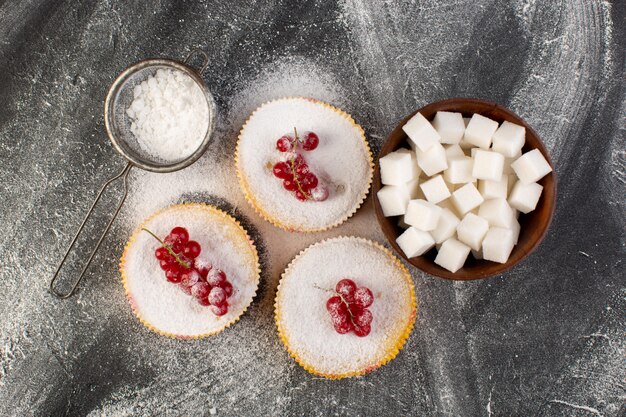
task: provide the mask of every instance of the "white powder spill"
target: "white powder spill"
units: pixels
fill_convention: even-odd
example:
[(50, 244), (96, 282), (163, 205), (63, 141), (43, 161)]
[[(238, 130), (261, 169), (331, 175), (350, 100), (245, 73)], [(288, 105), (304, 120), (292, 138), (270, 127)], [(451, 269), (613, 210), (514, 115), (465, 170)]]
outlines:
[[(395, 349), (399, 340), (412, 321), (411, 288), (405, 279), (404, 272), (380, 249), (363, 240), (340, 238), (321, 243), (308, 249), (291, 265), (281, 285), (277, 300), (281, 317), (281, 325), (291, 348), (308, 364), (313, 366), (318, 372), (334, 374), (359, 371), (377, 364)], [(345, 277), (353, 279), (357, 285), (369, 288), (374, 295), (374, 302), (369, 308), (373, 315), (371, 334), (362, 338), (350, 333), (340, 334), (335, 331), (329, 314), (325, 307), (327, 300), (333, 295), (336, 282)]]
[(209, 107), (203, 92), (193, 79), (181, 71), (177, 71), (158, 69), (156, 73), (134, 87), (133, 92), (134, 99), (126, 112), (131, 122), (130, 129), (136, 138), (141, 148), (154, 158), (166, 161), (179, 161), (189, 156), (198, 149), (204, 138), (207, 130), (209, 113)]
[[(357, 209), (368, 190), (372, 174), (369, 151), (366, 147), (359, 129), (343, 115), (319, 103), (303, 99), (286, 99), (273, 101), (260, 107), (248, 121), (238, 144), (238, 166), (253, 197), (263, 211), (291, 230), (321, 229), (340, 222)], [(295, 128), (301, 132), (314, 131), (320, 138), (319, 146), (314, 150), (300, 152), (311, 170), (330, 191), (329, 199), (319, 202), (312, 201), (300, 202), (291, 192), (284, 189), (282, 181), (273, 175), (272, 168), (277, 162), (285, 160), (285, 156), (276, 150), (276, 140)]]

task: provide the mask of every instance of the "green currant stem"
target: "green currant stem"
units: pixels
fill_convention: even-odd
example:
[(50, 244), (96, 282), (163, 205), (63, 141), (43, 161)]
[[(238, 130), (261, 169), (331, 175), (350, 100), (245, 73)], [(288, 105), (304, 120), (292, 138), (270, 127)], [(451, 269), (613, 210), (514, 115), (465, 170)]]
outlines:
[(306, 192), (303, 189), (297, 177), (297, 174), (295, 168), (295, 159), (297, 154), (296, 152), (299, 141), (299, 140), (296, 127), (294, 127), (295, 140), (294, 141), (294, 155), (291, 159), (291, 167), (293, 176), (297, 186), (298, 186), (299, 191), (304, 195), (306, 199), (310, 199), (310, 195)]
[(157, 236), (152, 232), (145, 228), (140, 229), (148, 233), (156, 239), (162, 246), (163, 247), (174, 257), (178, 264), (186, 268), (190, 268), (190, 265), (186, 262), (181, 259), (178, 254), (176, 254), (170, 246), (166, 244)]

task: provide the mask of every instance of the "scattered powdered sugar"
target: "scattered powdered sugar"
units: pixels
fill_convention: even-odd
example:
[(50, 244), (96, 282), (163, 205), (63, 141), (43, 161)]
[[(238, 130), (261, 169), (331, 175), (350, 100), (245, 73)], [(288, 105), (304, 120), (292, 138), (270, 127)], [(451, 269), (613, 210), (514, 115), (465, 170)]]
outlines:
[[(399, 340), (413, 320), (411, 300), (413, 290), (404, 273), (390, 255), (366, 240), (358, 238), (341, 237), (322, 242), (306, 249), (288, 268), (281, 282), (277, 298), (278, 310), (281, 316), (280, 324), (290, 347), (308, 364), (312, 365), (319, 372), (334, 374), (361, 370), (376, 365), (396, 348)], [(374, 295), (374, 302), (369, 308), (373, 315), (371, 333), (365, 337), (358, 337), (352, 333), (340, 334), (336, 332), (326, 309), (326, 301), (333, 295), (336, 283), (343, 278), (353, 279), (358, 286), (368, 287)]]
[[(361, 203), (369, 187), (372, 173), (369, 150), (360, 130), (344, 115), (320, 103), (301, 98), (275, 100), (264, 105), (254, 112), (243, 129), (238, 146), (238, 169), (257, 204), (271, 217), (291, 229), (321, 229), (341, 221), (353, 212)], [(320, 137), (320, 144), (314, 151), (301, 152), (311, 169), (330, 190), (329, 198), (323, 202), (299, 201), (291, 192), (284, 189), (282, 181), (273, 175), (272, 168), (275, 163), (285, 159), (285, 155), (276, 149), (276, 140), (285, 134), (293, 132), (295, 126), (300, 132), (313, 131)]]
[(205, 97), (200, 87), (195, 83), (193, 79), (181, 71), (158, 69), (155, 74), (134, 87), (133, 93), (134, 99), (126, 111), (131, 123), (129, 128), (136, 138), (140, 147), (151, 156), (167, 161), (179, 161), (189, 156), (198, 149), (204, 138), (208, 127), (209, 108)]
[(226, 315), (218, 317), (211, 313), (208, 307), (200, 305), (195, 298), (183, 292), (178, 286), (167, 281), (164, 273), (154, 255), (155, 250), (160, 244), (146, 232), (139, 232), (134, 242), (128, 250), (126, 257), (126, 272), (127, 286), (133, 307), (141, 317), (161, 331), (179, 336), (196, 336), (216, 331), (239, 317), (252, 301), (258, 285), (257, 259), (254, 250), (238, 225), (229, 218), (224, 218), (206, 208), (197, 206), (174, 206), (160, 213), (149, 221), (144, 227), (161, 237), (166, 236), (173, 227), (183, 226), (189, 231), (190, 239), (198, 241), (203, 249), (197, 260), (209, 263), (225, 272), (234, 289), (233, 295), (228, 298), (229, 309)]

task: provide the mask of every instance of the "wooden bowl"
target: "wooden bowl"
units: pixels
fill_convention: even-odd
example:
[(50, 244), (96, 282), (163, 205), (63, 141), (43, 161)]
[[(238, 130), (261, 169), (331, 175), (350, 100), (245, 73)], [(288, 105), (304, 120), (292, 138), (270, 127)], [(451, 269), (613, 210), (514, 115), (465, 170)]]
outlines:
[(538, 148), (554, 170), (539, 181), (543, 188), (543, 192), (535, 210), (527, 214), (520, 213), (519, 220), (521, 228), (518, 243), (513, 249), (508, 261), (504, 264), (483, 260), (476, 260), (470, 255), (462, 268), (453, 273), (434, 263), (437, 252), (434, 248), (424, 255), (408, 259), (395, 241), (404, 230), (397, 225), (398, 216), (390, 217), (384, 216), (376, 194), (382, 186), (380, 176), (380, 168), (377, 162), (375, 167), (373, 185), (373, 203), (378, 221), (387, 239), (396, 252), (414, 266), (429, 274), (452, 280), (470, 280), (486, 278), (503, 273), (527, 257), (540, 244), (548, 229), (556, 206), (556, 179), (554, 169), (547, 151), (535, 131), (523, 120), (511, 111), (497, 104), (478, 99), (466, 98), (454, 98), (429, 104), (404, 118), (389, 135), (379, 154), (379, 158), (407, 144), (407, 137), (401, 127), (418, 111), (431, 122), (437, 111), (461, 112), (464, 117), (471, 117), (472, 114), (477, 113), (501, 123), (505, 120), (526, 127), (526, 139), (523, 152)]

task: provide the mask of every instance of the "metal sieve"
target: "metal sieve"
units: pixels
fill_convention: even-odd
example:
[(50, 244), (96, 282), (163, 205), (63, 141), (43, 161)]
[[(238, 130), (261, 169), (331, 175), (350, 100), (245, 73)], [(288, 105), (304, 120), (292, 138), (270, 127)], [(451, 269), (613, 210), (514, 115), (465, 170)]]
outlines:
[[(111, 85), (106, 98), (104, 112), (107, 134), (115, 150), (128, 161), (123, 170), (109, 180), (103, 185), (73, 238), (50, 283), (50, 289), (53, 294), (62, 299), (68, 298), (74, 293), (121, 208), (127, 196), (128, 190), (128, 176), (132, 167), (136, 167), (153, 172), (166, 173), (183, 169), (199, 159), (209, 145), (214, 128), (216, 111), (213, 97), (200, 75), (208, 67), (209, 57), (205, 52), (199, 49), (193, 49), (183, 62), (167, 59), (148, 59), (140, 61), (124, 70)], [(133, 91), (136, 86), (155, 74), (160, 69), (177, 71), (188, 76), (201, 91), (206, 99), (208, 114), (204, 139), (193, 153), (180, 159), (172, 160), (152, 155), (143, 150), (130, 129), (130, 121), (126, 112), (134, 98)], [(80, 274), (71, 287), (69, 292), (61, 292), (56, 288), (55, 283), (61, 270), (97, 204), (106, 189), (120, 178), (123, 179), (124, 192), (118, 205), (96, 244)], [(190, 59), (199, 55), (203, 58), (202, 66), (197, 70), (189, 66)]]

